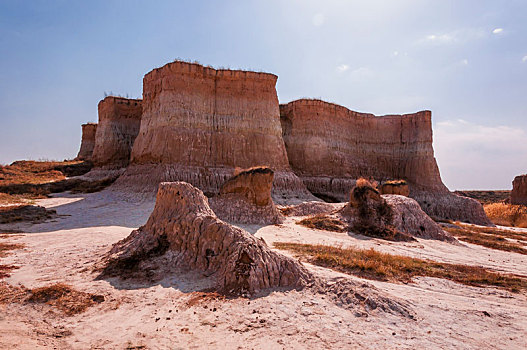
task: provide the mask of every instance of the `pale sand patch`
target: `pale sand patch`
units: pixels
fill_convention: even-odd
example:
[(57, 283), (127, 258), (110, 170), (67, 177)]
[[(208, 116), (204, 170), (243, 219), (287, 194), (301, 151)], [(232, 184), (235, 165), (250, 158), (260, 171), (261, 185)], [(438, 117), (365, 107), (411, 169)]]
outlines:
[[(374, 310), (367, 314), (338, 306), (326, 296), (306, 291), (273, 291), (268, 295), (253, 299), (211, 300), (191, 306), (186, 304), (199, 290), (207, 286), (207, 279), (192, 274), (176, 273), (157, 283), (138, 283), (113, 279), (97, 280), (93, 267), (115, 242), (125, 237), (135, 228), (145, 223), (153, 207), (153, 199), (137, 200), (126, 198), (108, 190), (100, 193), (78, 196), (62, 194), (58, 197), (39, 201), (38, 205), (53, 206), (61, 217), (53, 221), (37, 225), (19, 224), (15, 228), (32, 233), (5, 238), (6, 242), (24, 243), (26, 247), (2, 259), (2, 263), (21, 266), (6, 280), (14, 286), (19, 283), (31, 288), (63, 281), (82, 291), (105, 295), (105, 301), (76, 316), (66, 317), (47, 306), (18, 304), (0, 305), (0, 348), (118, 349), (143, 345), (150, 349), (206, 348), (321, 349), (357, 348), (388, 349), (394, 348), (519, 349), (527, 347), (527, 296), (492, 288), (469, 287), (445, 280), (432, 278), (417, 278), (414, 283), (406, 284), (366, 281), (389, 295), (408, 302), (417, 316), (417, 321)], [(339, 233), (312, 230), (295, 224), (296, 218), (288, 218), (282, 226), (244, 226), (271, 245), (275, 241), (319, 243), (366, 248), (447, 262), (479, 265), (505, 272), (527, 275), (526, 256), (504, 252), (469, 244), (455, 245), (438, 241), (420, 240), (416, 243), (387, 242)], [(307, 265), (313, 271), (329, 279), (346, 275)], [(365, 281), (358, 278), (345, 276), (356, 281)]]

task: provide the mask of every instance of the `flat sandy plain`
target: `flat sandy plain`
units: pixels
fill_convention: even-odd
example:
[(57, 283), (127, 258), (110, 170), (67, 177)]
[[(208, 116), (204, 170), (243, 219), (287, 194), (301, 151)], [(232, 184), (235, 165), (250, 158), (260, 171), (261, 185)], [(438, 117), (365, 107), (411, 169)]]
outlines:
[[(98, 273), (94, 268), (115, 242), (129, 235), (131, 231), (145, 223), (155, 203), (152, 198), (128, 197), (108, 189), (98, 193), (83, 195), (59, 194), (52, 198), (39, 200), (37, 204), (58, 210), (59, 218), (40, 224), (1, 225), (0, 229), (15, 229), (24, 232), (3, 237), (2, 242), (21, 243), (26, 246), (1, 259), (1, 263), (19, 266), (5, 281), (10, 284), (34, 288), (56, 283), (66, 283), (81, 291), (103, 295), (105, 300), (80, 314), (69, 316), (46, 304), (12, 303), (0, 306), (0, 349), (292, 349), (354, 349), (527, 349), (527, 293), (510, 293), (504, 289), (471, 287), (442, 279), (422, 277), (415, 278), (412, 283), (402, 284), (366, 280), (306, 264), (310, 270), (331, 281), (347, 279), (360, 286), (361, 293), (374, 297), (380, 295), (400, 303), (412, 311), (412, 317), (357, 305), (343, 305), (323, 294), (316, 293), (308, 289), (300, 291), (275, 290), (250, 298), (224, 299), (204, 296), (200, 291), (209, 285), (207, 278), (195, 273), (177, 271), (154, 284), (113, 278), (97, 279)], [(527, 256), (490, 249), (466, 243), (457, 244), (421, 239), (416, 242), (389, 242), (341, 233), (314, 230), (297, 225), (298, 217), (289, 217), (284, 224), (267, 226), (245, 225), (245, 229), (263, 239), (271, 246), (273, 242), (294, 242), (327, 244), (349, 247), (373, 248), (380, 251), (452, 263), (482, 266), (497, 271), (527, 276)]]

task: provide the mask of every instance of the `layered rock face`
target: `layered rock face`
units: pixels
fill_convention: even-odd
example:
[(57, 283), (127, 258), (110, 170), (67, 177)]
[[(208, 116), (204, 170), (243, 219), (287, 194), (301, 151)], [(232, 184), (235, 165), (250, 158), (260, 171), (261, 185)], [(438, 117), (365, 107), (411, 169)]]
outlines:
[[(422, 111), (414, 114), (378, 116), (352, 111), (344, 107), (318, 100), (302, 99), (280, 106), (280, 110), (283, 135), (291, 167), (304, 182), (309, 190), (322, 198), (333, 198), (340, 201), (346, 201), (351, 189), (359, 177), (373, 178), (377, 181), (404, 179), (409, 185), (410, 196), (416, 199), (427, 213), (441, 218), (467, 221), (480, 224), (490, 224), (484, 213), (482, 206), (477, 201), (462, 197), (452, 195), (442, 182), (433, 151), (432, 142), (431, 111)], [(431, 204), (426, 207), (422, 205), (423, 200)], [(431, 196), (442, 199), (432, 200)], [(448, 196), (448, 204), (444, 199)]]
[(527, 205), (527, 174), (525, 175), (520, 175), (515, 177), (513, 181), (513, 189), (511, 193), (511, 204), (523, 205)]
[(92, 159), (94, 166), (115, 169), (126, 167), (129, 163), (130, 159), (131, 150), (140, 128), (142, 112), (142, 100), (136, 99), (130, 99), (119, 97), (109, 96), (99, 102), (98, 107), (99, 121), (95, 138), (95, 144), (93, 152)]
[(76, 158), (76, 160), (91, 160), (95, 144), (95, 138), (97, 127), (97, 123), (88, 123), (82, 125), (82, 131), (81, 144), (80, 149)]
[(160, 184), (154, 209), (146, 224), (139, 229), (132, 232), (130, 236), (114, 245), (107, 260), (106, 273), (121, 275), (128, 270), (142, 270), (144, 265), (153, 258), (161, 256), (167, 257), (159, 268), (170, 269), (182, 268), (199, 271), (206, 276), (214, 276), (216, 290), (230, 294), (253, 293), (263, 289), (275, 287), (287, 287), (302, 288), (315, 278), (298, 262), (273, 251), (260, 239), (241, 229), (219, 220), (209, 206), (207, 199), (200, 190), (187, 183), (176, 182)]
[(228, 180), (220, 189), (219, 195), (210, 198), (209, 202), (212, 209), (220, 219), (232, 222), (251, 224), (277, 224), (283, 222), (283, 217), (276, 207), (272, 199), (271, 195), (274, 173), (270, 168), (264, 167), (256, 167), (243, 170)]
[(405, 181), (391, 181), (381, 184), (380, 190), (381, 194), (393, 194), (400, 195), (408, 197), (410, 193), (410, 191), (408, 185)]
[[(279, 107), (275, 87), (277, 76), (270, 74), (244, 71), (218, 70), (200, 65), (182, 62), (173, 62), (146, 74), (143, 81), (144, 87), (143, 117), (140, 131), (132, 151), (131, 166), (122, 178), (129, 183), (157, 186), (158, 182), (179, 180), (188, 182), (207, 192), (217, 193), (221, 185), (233, 175), (235, 167), (246, 168), (254, 166), (267, 166), (275, 171), (273, 195), (279, 196), (287, 192), (308, 195), (303, 184), (290, 169), (283, 140), (279, 116)], [(143, 175), (145, 171), (149, 174), (148, 179)]]

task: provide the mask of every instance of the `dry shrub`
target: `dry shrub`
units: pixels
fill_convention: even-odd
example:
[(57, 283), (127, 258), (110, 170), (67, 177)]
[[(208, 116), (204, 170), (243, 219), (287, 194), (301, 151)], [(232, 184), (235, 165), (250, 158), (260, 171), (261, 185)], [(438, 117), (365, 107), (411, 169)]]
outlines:
[(88, 307), (104, 301), (104, 296), (92, 294), (75, 290), (70, 286), (62, 283), (58, 283), (53, 285), (34, 289), (30, 291), (30, 296), (25, 300), (30, 303), (44, 303), (56, 307), (67, 315), (73, 315), (84, 312)]
[(303, 225), (303, 226), (315, 229), (322, 230), (338, 232), (346, 232), (346, 225), (342, 221), (323, 214), (318, 214), (296, 222), (296, 224)]
[(51, 209), (49, 210), (45, 208), (40, 206), (26, 205), (17, 205), (19, 206), (0, 207), (0, 224), (3, 224), (21, 221), (31, 221), (34, 223), (39, 223), (52, 218), (56, 215), (56, 210)]
[(486, 214), (492, 222), (498, 225), (517, 227), (523, 228), (527, 228), (527, 206), (517, 205), (502, 203), (493, 203), (484, 205), (484, 209)]
[(502, 288), (515, 292), (527, 289), (527, 279), (520, 276), (499, 273), (487, 270), (478, 266), (442, 263), (438, 262), (378, 252), (373, 249), (366, 250), (353, 248), (343, 248), (321, 245), (275, 242), (274, 247), (291, 251), (301, 256), (307, 257), (310, 263), (369, 279), (396, 282), (410, 282), (414, 276), (423, 276), (441, 278), (452, 280), (456, 282), (468, 285), (481, 287), (490, 286)]

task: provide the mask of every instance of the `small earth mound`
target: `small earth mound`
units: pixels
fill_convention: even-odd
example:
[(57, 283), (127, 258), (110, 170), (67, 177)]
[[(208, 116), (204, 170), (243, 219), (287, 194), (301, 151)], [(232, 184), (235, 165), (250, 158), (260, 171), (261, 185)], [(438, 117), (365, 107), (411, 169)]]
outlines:
[(254, 167), (244, 170), (240, 170), (232, 177), (225, 182), (220, 189), (219, 195), (210, 198), (209, 202), (212, 209), (220, 219), (232, 222), (248, 224), (278, 224), (283, 222), (283, 216), (275, 205), (271, 197), (271, 191), (273, 183), (274, 171), (267, 167)]
[(234, 295), (250, 294), (273, 287), (303, 288), (314, 277), (298, 262), (273, 251), (260, 239), (241, 229), (218, 219), (209, 206), (207, 199), (202, 191), (185, 182), (160, 183), (155, 207), (145, 226), (134, 231), (128, 237), (114, 245), (105, 261), (105, 266), (102, 276), (124, 276), (143, 273), (145, 264), (151, 264), (153, 258), (164, 255), (171, 256), (171, 266), (157, 266), (169, 270), (171, 267), (199, 271), (206, 276), (214, 276), (216, 290), (223, 293)]

